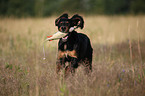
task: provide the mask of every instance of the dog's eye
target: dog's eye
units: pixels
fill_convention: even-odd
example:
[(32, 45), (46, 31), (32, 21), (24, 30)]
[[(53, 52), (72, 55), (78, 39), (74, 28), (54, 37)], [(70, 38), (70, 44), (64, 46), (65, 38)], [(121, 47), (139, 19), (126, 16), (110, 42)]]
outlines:
[(64, 25), (63, 24), (63, 22), (60, 22), (60, 26)]
[(64, 25), (62, 24), (64, 23), (60, 23), (60, 26)]

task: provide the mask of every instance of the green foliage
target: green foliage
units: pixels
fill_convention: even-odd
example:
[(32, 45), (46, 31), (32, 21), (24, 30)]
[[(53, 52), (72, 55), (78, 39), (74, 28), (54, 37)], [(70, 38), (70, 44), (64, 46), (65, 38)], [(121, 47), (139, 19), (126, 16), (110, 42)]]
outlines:
[(98, 14), (103, 14), (105, 11), (105, 0), (91, 0), (90, 2), (90, 6), (92, 6), (92, 12)]
[(108, 14), (116, 14), (129, 12), (130, 10), (129, 11), (130, 5), (130, 0), (105, 0), (105, 13)]
[(1, 15), (12, 16), (22, 17), (23, 15), (23, 17), (28, 16), (34, 16), (34, 12), (33, 8), (34, 4), (34, 0), (1, 0), (0, 3), (0, 13)]
[(13, 65), (6, 62), (5, 64), (5, 68), (8, 69), (12, 69), (13, 67)]
[(67, 84), (66, 83), (64, 73), (65, 75), (65, 70), (63, 70), (63, 74), (64, 75), (60, 76), (60, 87), (59, 85), (60, 91), (60, 96), (69, 96), (69, 90), (67, 88)]
[(144, 13), (145, 11), (145, 0), (133, 0), (131, 6), (131, 11), (136, 14), (140, 13)]
[(53, 14), (58, 14), (62, 12), (62, 10), (60, 9), (63, 9), (59, 7), (62, 6), (60, 4), (62, 0), (44, 0), (43, 3), (44, 1), (43, 6), (43, 16), (49, 16)]
[(135, 13), (133, 14), (145, 13), (145, 1), (143, 0), (1, 0), (0, 3), (0, 15), (3, 16), (13, 16), (20, 17), (35, 16), (39, 17), (48, 16), (55, 14), (59, 14), (63, 12), (77, 13), (90, 14), (124, 14)]

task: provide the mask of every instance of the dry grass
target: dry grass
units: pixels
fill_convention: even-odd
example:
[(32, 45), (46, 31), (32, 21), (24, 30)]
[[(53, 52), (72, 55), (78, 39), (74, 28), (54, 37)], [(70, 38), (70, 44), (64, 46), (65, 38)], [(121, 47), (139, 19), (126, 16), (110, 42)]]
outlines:
[(22, 19), (6, 18), (0, 19), (0, 96), (145, 96), (145, 60), (145, 37), (145, 16), (138, 16), (134, 17), (130, 16), (126, 17), (122, 16), (112, 16), (108, 17), (104, 16), (91, 16), (87, 17), (84, 17), (85, 21), (85, 28), (82, 30), (77, 30), (86, 34), (90, 37), (94, 51), (93, 56), (93, 71), (90, 76), (84, 75), (83, 67), (79, 67), (76, 72), (75, 76), (64, 79), (63, 76), (59, 76), (55, 73), (57, 48), (57, 41), (50, 42), (45, 44), (46, 56), (46, 61), (42, 60), (43, 56), (42, 43), (46, 36), (54, 33), (58, 30), (54, 25), (54, 21), (56, 17), (46, 18), (32, 18)]

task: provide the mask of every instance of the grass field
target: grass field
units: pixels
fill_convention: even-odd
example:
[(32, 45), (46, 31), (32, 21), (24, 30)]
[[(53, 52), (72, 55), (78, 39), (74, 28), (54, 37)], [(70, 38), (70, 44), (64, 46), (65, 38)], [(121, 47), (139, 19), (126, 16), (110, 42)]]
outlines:
[(78, 32), (82, 32), (86, 34), (90, 37), (93, 48), (93, 72), (88, 77), (84, 73), (82, 65), (77, 70), (75, 76), (71, 76), (66, 79), (63, 78), (63, 73), (61, 77), (55, 73), (57, 50), (57, 41), (52, 41), (45, 44), (46, 60), (43, 60), (43, 49), (42, 44), (45, 39), (47, 35), (51, 35), (58, 31), (54, 24), (56, 17), (44, 18), (24, 18), (20, 19), (10, 18), (1, 18), (0, 21), (0, 96), (145, 96), (145, 26), (145, 16), (88, 16), (89, 17), (84, 17), (85, 21), (85, 27), (83, 30), (77, 29)]

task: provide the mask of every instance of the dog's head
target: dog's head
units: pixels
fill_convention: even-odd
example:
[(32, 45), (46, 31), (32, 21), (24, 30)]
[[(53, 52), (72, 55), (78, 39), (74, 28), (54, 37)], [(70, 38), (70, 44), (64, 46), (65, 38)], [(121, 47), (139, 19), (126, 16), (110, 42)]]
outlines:
[(62, 15), (58, 18), (55, 20), (55, 25), (58, 26), (58, 30), (61, 32), (65, 32), (66, 33), (70, 31), (68, 30), (72, 27), (78, 27), (82, 29), (83, 29), (84, 25), (84, 21), (82, 17), (77, 14), (73, 16), (71, 16), (73, 17), (69, 19), (68, 16), (68, 14), (64, 14)]

